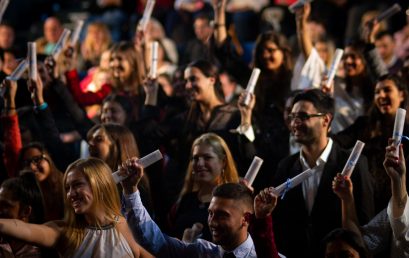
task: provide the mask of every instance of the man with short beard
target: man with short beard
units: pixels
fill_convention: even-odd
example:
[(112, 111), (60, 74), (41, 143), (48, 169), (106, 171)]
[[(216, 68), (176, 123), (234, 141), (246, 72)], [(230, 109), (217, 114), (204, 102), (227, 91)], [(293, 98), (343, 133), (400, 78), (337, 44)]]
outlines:
[[(301, 146), (300, 152), (290, 156), (281, 161), (274, 177), (273, 187), (278, 185), (308, 169), (313, 170), (313, 175), (287, 193), (283, 194), (283, 199), (279, 201), (276, 210), (273, 215), (275, 225), (274, 230), (276, 235), (278, 250), (288, 258), (311, 257), (319, 257), (319, 248), (321, 239), (332, 230), (341, 226), (341, 204), (337, 198), (332, 192), (332, 179), (336, 174), (341, 172), (349, 156), (349, 152), (341, 149), (328, 135), (334, 114), (334, 100), (328, 95), (317, 89), (302, 92), (295, 96), (291, 112), (289, 115), (291, 132), (296, 140)], [(351, 178), (355, 187), (354, 191), (358, 215), (361, 223), (367, 222), (373, 215), (374, 211), (372, 179), (368, 172), (367, 158), (361, 156), (357, 163)]]

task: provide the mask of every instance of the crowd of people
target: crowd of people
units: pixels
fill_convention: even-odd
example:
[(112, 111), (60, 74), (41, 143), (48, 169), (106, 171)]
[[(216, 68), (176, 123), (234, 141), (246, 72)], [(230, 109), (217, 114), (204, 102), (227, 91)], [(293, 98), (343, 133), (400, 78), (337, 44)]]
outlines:
[[(396, 1), (308, 1), (291, 12), (288, 7), (296, 1), (182, 0), (157, 2), (146, 28), (139, 23), (140, 14), (149, 1), (94, 1), (98, 12), (90, 14), (75, 45), (67, 39), (60, 55), (52, 54), (65, 28), (57, 13), (44, 19), (44, 37), (27, 41), (36, 43), (37, 71), (30, 70), (19, 78), (10, 76), (24, 58), (25, 42), (17, 42), (13, 25), (4, 20), (0, 25), (1, 134), (0, 191), (0, 257), (234, 257), (239, 258), (318, 257), (390, 258), (409, 257), (409, 210), (405, 153), (409, 153), (405, 140), (409, 134), (409, 115), (404, 118), (402, 135), (394, 131), (395, 118), (399, 108), (407, 110), (409, 99), (409, 6), (402, 4), (402, 10), (388, 19), (379, 19), (379, 14)], [(366, 143), (351, 175), (341, 174), (357, 140)], [(255, 155), (264, 160), (253, 183), (244, 178)], [(145, 168), (139, 159), (159, 149), (164, 159)], [(256, 67), (260, 73), (253, 93), (245, 87)], [(308, 170), (312, 174), (297, 186), (291, 179)], [(344, 50), (338, 67), (333, 67), (336, 48)], [(124, 179), (117, 184), (111, 173), (117, 173)], [(328, 78), (330, 69), (335, 69), (335, 78)], [(283, 192), (275, 191), (278, 185), (286, 185)], [(152, 52), (157, 52), (157, 60), (152, 61)], [(136, 8), (133, 16), (130, 7)]]

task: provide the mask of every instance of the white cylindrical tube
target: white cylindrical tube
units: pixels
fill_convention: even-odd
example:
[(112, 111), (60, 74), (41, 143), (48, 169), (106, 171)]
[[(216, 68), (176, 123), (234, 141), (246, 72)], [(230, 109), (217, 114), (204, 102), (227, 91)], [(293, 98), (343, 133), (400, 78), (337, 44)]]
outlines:
[(3, 16), (8, 6), (9, 2), (9, 0), (1, 0), (0, 3), (0, 21), (2, 21)]
[(73, 33), (71, 39), (70, 43), (71, 47), (75, 47), (79, 39), (80, 34), (82, 30), (84, 23), (84, 21), (82, 20), (78, 20), (77, 23)]
[(327, 75), (327, 80), (326, 85), (328, 88), (331, 87), (332, 82), (335, 76), (342, 57), (344, 52), (342, 49), (336, 49), (333, 61)]
[(365, 145), (365, 143), (361, 141), (357, 140), (357, 141), (346, 163), (341, 173), (343, 176), (347, 176), (350, 177), (358, 160)]
[(151, 59), (150, 76), (153, 80), (154, 79), (157, 77), (157, 72), (158, 54), (158, 43), (159, 42), (155, 41), (151, 43)]
[[(301, 183), (308, 178), (313, 175), (313, 171), (310, 169), (304, 171), (298, 175), (290, 179), (290, 189), (294, 188), (296, 186)], [(287, 187), (288, 183), (286, 181), (278, 186), (272, 188), (273, 192), (278, 196), (280, 196)]]
[(67, 40), (71, 33), (72, 32), (68, 29), (64, 28), (64, 30), (61, 35), (53, 50), (52, 55), (55, 61), (56, 60), (57, 60), (59, 55), (63, 49)]
[(145, 7), (143, 15), (139, 23), (138, 28), (143, 31), (146, 31), (146, 29), (148, 22), (150, 19), (155, 4), (155, 0), (148, 0)]
[[(396, 147), (400, 144), (403, 132), (404, 124), (405, 123), (406, 111), (405, 109), (399, 108), (396, 113), (394, 127), (393, 131), (393, 135), (392, 137), (394, 142), (393, 143)], [(395, 156), (399, 156), (399, 148), (396, 149), (396, 151)]]
[(263, 159), (259, 158), (260, 157), (255, 156), (244, 178), (245, 179), (247, 180), (250, 186), (251, 186), (255, 179), (261, 166), (263, 163)]
[(29, 68), (29, 78), (35, 82), (37, 82), (37, 58), (36, 47), (36, 43), (34, 42), (28, 42), (28, 58)]
[(250, 101), (250, 94), (247, 93), (249, 93), (253, 93), (257, 82), (261, 71), (259, 68), (254, 68), (252, 72), (251, 76), (248, 82), (246, 89), (247, 94), (246, 94), (245, 98), (243, 102), (245, 106), (249, 105)]
[[(145, 156), (138, 160), (138, 164), (139, 164), (144, 168), (145, 168), (158, 161), (163, 158), (163, 157), (162, 153), (158, 150), (155, 151)], [(128, 177), (128, 175), (122, 175), (121, 176), (120, 171), (116, 171), (112, 174), (115, 182), (118, 183)]]
[(380, 14), (374, 19), (376, 19), (378, 23), (385, 19), (387, 19), (391, 17), (402, 10), (401, 6), (399, 4), (395, 3), (395, 4)]
[(27, 61), (27, 59), (23, 59), (25, 60), (22, 60), (13, 72), (8, 76), (7, 75), (7, 79), (15, 81), (19, 80), (24, 72), (26, 71), (29, 65)]

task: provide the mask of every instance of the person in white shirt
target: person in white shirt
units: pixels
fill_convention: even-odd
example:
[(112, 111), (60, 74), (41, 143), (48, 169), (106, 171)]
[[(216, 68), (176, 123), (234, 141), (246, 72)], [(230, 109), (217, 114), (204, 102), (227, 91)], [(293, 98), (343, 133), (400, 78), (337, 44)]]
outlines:
[(409, 257), (409, 207), (406, 180), (406, 172), (405, 157), (403, 151), (402, 145), (399, 146), (399, 156), (395, 156), (397, 147), (390, 143), (386, 148), (384, 166), (387, 173), (391, 180), (392, 196), (386, 208), (377, 215), (367, 224), (361, 227), (358, 221), (357, 221), (353, 195), (353, 184), (349, 178), (338, 175), (333, 179), (333, 190), (341, 200), (343, 209), (342, 218), (343, 227), (356, 232), (361, 235), (368, 249), (372, 255), (378, 255), (382, 254), (383, 257)]

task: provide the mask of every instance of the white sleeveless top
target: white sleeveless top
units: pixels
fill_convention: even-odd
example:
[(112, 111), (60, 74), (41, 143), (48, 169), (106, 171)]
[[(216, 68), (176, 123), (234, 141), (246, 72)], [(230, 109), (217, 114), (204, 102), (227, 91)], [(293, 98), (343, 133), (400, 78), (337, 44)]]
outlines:
[(79, 247), (74, 253), (69, 255), (71, 257), (80, 258), (123, 258), (134, 257), (131, 249), (128, 243), (121, 233), (115, 228), (115, 223), (110, 225), (101, 227), (87, 227), (85, 230), (85, 235), (83, 241)]

